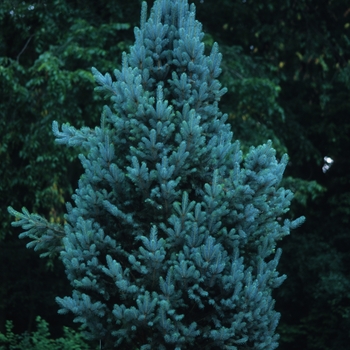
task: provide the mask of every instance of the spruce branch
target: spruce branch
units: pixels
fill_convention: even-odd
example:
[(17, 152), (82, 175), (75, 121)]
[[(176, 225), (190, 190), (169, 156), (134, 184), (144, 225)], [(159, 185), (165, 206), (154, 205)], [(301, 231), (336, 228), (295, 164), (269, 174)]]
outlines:
[(62, 240), (65, 236), (65, 231), (61, 225), (48, 222), (46, 219), (37, 214), (31, 214), (24, 206), (21, 213), (15, 210), (10, 205), (8, 208), (8, 212), (15, 217), (15, 221), (11, 222), (13, 227), (21, 227), (24, 231), (19, 235), (19, 239), (28, 238), (32, 240), (25, 246), (28, 248), (32, 248), (36, 251), (42, 250), (46, 252), (40, 254), (41, 257), (51, 256), (63, 250)]

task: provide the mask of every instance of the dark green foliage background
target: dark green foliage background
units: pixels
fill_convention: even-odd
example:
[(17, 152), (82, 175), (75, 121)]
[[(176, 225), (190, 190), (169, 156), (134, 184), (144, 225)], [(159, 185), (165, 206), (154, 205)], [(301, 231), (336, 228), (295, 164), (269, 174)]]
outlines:
[(53, 336), (61, 332), (62, 327), (69, 319), (58, 316), (54, 297), (65, 292), (69, 286), (61, 263), (54, 256), (50, 260), (40, 261), (36, 254), (25, 249), (25, 242), (18, 240), (17, 233), (10, 226), (11, 220), (6, 211), (8, 204), (20, 208), (26, 205), (30, 211), (41, 213), (55, 222), (62, 222), (65, 202), (69, 200), (80, 174), (80, 162), (76, 160), (77, 152), (55, 145), (51, 129), (52, 121), (69, 122), (77, 126), (98, 124), (103, 102), (93, 91), (95, 84), (90, 69), (96, 63), (102, 71), (112, 71), (119, 63), (121, 52), (131, 44), (133, 39), (132, 28), (138, 21), (134, 9), (140, 7), (140, 1), (119, 2), (113, 5), (108, 1), (99, 2), (99, 8), (94, 7), (94, 1), (22, 1), (4, 0), (0, 5), (0, 146), (0, 236), (1, 240), (0, 251), (0, 330), (5, 331), (5, 319), (14, 320), (14, 332), (31, 331), (35, 324), (35, 317), (39, 314), (51, 323)]
[[(301, 214), (307, 217), (306, 223), (282, 242), (283, 253), (279, 270), (289, 278), (276, 292), (277, 310), (283, 314), (279, 327), (281, 349), (347, 349), (350, 339), (350, 179), (348, 171), (350, 166), (350, 5), (344, 0), (255, 1), (251, 0), (197, 0), (197, 19), (203, 23), (208, 48), (215, 41), (219, 42), (223, 58), (221, 82), (230, 89), (221, 102), (222, 109), (229, 114), (235, 137), (240, 139), (245, 149), (272, 139), (279, 155), (288, 152), (290, 159), (284, 183), (297, 194), (290, 215), (295, 218)], [(77, 127), (84, 125), (93, 126), (98, 124), (103, 101), (93, 91), (94, 85), (90, 69), (93, 65), (103, 72), (110, 72), (121, 63), (121, 54), (133, 41), (133, 27), (139, 23), (140, 0), (86, 1), (30, 1), (3, 0), (0, 5), (0, 235), (0, 330), (4, 332), (6, 319), (14, 320), (15, 332), (32, 331), (37, 314), (49, 321), (53, 336), (59, 336), (63, 325), (69, 325), (69, 319), (56, 314), (55, 295), (63, 295), (68, 286), (63, 269), (56, 257), (39, 261), (36, 254), (24, 248), (25, 242), (17, 240), (18, 232), (11, 228), (6, 208), (9, 204), (18, 210), (24, 205), (31, 211), (43, 214), (52, 221), (62, 222), (64, 206), (76, 185), (81, 170), (74, 151), (54, 144), (51, 129), (51, 121), (68, 122)], [(334, 164), (326, 173), (322, 172), (323, 156), (334, 158)]]

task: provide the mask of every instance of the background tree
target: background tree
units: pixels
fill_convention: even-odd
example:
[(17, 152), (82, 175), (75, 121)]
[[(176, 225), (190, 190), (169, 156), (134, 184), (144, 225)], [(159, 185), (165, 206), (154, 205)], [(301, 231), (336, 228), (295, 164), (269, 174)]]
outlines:
[[(52, 222), (63, 222), (64, 203), (69, 199), (81, 170), (79, 162), (75, 161), (76, 151), (57, 148), (53, 143), (51, 125), (52, 120), (68, 120), (77, 125), (92, 125), (98, 121), (102, 99), (93, 94), (94, 82), (90, 69), (94, 61), (106, 69), (113, 69), (117, 64), (115, 59), (126, 46), (132, 35), (130, 21), (138, 20), (133, 14), (133, 7), (139, 6), (139, 1), (121, 2), (112, 5), (109, 1), (99, 2), (99, 8), (94, 2), (50, 1), (4, 1), (0, 5), (0, 131), (0, 171), (1, 175), (0, 190), (0, 235), (1, 239), (0, 264), (7, 267), (1, 269), (0, 308), (0, 330), (4, 330), (5, 318), (13, 319), (17, 331), (30, 330), (40, 309), (43, 316), (49, 321), (56, 320), (54, 297), (58, 291), (67, 288), (62, 267), (54, 265), (54, 260), (39, 263), (35, 256), (24, 248), (15, 235), (10, 236), (10, 221), (5, 208), (10, 204), (16, 206), (23, 202), (30, 210), (47, 215)], [(58, 321), (57, 329), (62, 329)], [(125, 17), (130, 22), (123, 22)]]
[[(277, 299), (282, 309), (281, 332), (281, 348), (336, 349), (346, 349), (349, 342), (349, 236), (350, 199), (348, 170), (350, 157), (349, 136), (350, 121), (349, 112), (350, 43), (349, 39), (350, 21), (350, 10), (347, 1), (261, 1), (218, 1), (216, 6), (211, 6), (211, 1), (205, 1), (199, 12), (210, 33), (234, 54), (230, 61), (224, 51), (227, 78), (236, 89), (229, 89), (227, 108), (232, 110), (234, 130), (242, 141), (258, 138), (267, 133), (274, 133), (282, 146), (286, 148), (291, 158), (287, 173), (294, 178), (290, 184), (299, 202), (293, 209), (296, 213), (305, 207), (307, 220), (305, 225), (294, 235), (283, 242), (284, 254), (281, 261), (284, 270), (290, 277), (277, 293)], [(328, 171), (322, 172), (325, 156), (331, 157), (335, 162)], [(272, 99), (259, 97), (276, 96), (277, 107), (271, 104)], [(235, 45), (239, 47), (240, 59), (237, 58)], [(218, 17), (222, 21), (211, 21)]]

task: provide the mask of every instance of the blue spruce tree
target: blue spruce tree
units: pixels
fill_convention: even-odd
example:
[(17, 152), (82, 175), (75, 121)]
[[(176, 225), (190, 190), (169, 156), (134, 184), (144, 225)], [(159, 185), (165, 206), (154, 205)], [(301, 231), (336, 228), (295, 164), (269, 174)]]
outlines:
[(279, 185), (287, 162), (287, 155), (277, 162), (271, 142), (250, 150), (243, 158), (238, 141), (233, 142), (233, 136), (225, 114), (220, 113), (218, 103), (225, 90), (219, 82), (221, 56), (215, 43), (208, 57), (204, 53), (202, 25), (195, 19), (195, 7), (184, 0), (156, 0), (147, 21), (146, 2), (142, 7), (140, 28), (135, 28), (135, 43), (128, 54), (124, 53), (121, 70), (114, 70), (115, 82), (108, 73), (104, 75), (93, 68), (98, 90), (110, 98), (111, 106), (104, 106), (100, 126), (93, 129), (85, 127), (78, 130), (66, 123), (60, 128), (54, 121), (53, 130), (58, 143), (82, 148), (80, 159), (85, 171), (73, 196), (74, 205), (67, 203), (66, 224), (62, 227), (50, 223), (43, 218), (24, 209), (22, 213), (8, 209), (18, 219), (12, 223), (26, 230), (19, 237), (30, 237), (29, 247), (44, 251), (43, 256), (59, 251), (73, 290), (72, 295), (57, 298), (61, 313), (73, 312), (76, 322), (82, 323), (89, 338), (101, 341), (104, 349), (192, 349), (194, 345), (206, 349), (274, 349), (278, 347), (276, 329), (280, 315), (274, 310), (273, 289), (279, 287), (286, 277), (276, 271), (282, 249), (276, 247), (276, 243), (302, 222), (303, 218), (292, 221), (280, 219), (288, 210), (293, 194)]

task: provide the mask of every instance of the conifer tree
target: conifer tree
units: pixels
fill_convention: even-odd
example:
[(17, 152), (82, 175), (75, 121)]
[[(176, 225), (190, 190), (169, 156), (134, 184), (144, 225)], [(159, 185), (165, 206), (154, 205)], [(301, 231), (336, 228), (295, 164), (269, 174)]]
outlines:
[(184, 0), (156, 0), (147, 21), (146, 2), (142, 6), (140, 28), (135, 28), (135, 43), (129, 54), (123, 53), (122, 69), (114, 71), (115, 81), (108, 73), (103, 75), (96, 68), (92, 70), (101, 92), (112, 102), (103, 108), (100, 127), (76, 129), (68, 124), (53, 123), (53, 132), (58, 143), (81, 148), (80, 158), (84, 170), (73, 198), (74, 204), (68, 203), (65, 227), (52, 224), (45, 219), (24, 209), (22, 214), (9, 207), (9, 212), (18, 219), (12, 223), (26, 230), (19, 237), (30, 237), (29, 247), (44, 251), (43, 256), (59, 251), (73, 290), (71, 296), (57, 297), (61, 313), (73, 312), (76, 322), (82, 323), (89, 338), (99, 340), (105, 349), (125, 348), (138, 349), (190, 349), (198, 345), (205, 349), (274, 349), (278, 347), (276, 329), (280, 315), (274, 310), (273, 289), (281, 285), (286, 276), (280, 276), (276, 269), (281, 255), (276, 243), (302, 222), (303, 218), (292, 221), (284, 218), (293, 195), (280, 184), (287, 161), (287, 155), (278, 161), (270, 141), (243, 156), (238, 141), (234, 141), (226, 115), (220, 112), (218, 102), (226, 91), (219, 82), (221, 55), (215, 43), (209, 55), (205, 55), (202, 26), (195, 18), (195, 7)]

